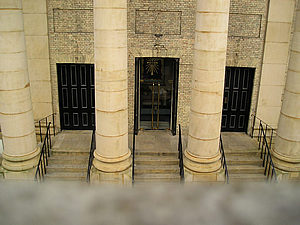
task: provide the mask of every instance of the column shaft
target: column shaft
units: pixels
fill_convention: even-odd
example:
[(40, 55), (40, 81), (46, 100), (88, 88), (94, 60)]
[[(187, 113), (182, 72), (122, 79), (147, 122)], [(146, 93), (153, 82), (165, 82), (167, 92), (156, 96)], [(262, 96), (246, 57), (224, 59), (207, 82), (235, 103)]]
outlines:
[(276, 140), (274, 148), (272, 152), (274, 160), (275, 166), (280, 170), (288, 172), (291, 172), (300, 179), (300, 5), (299, 3), (296, 12), (295, 32), (294, 33), (290, 54), (290, 58), (288, 70), (287, 78), (282, 106), (280, 116)]
[(188, 146), (185, 152), (185, 167), (189, 170), (198, 173), (204, 173), (215, 172), (220, 169), (220, 164), (219, 141), (221, 122), (225, 71), (229, 10), (230, 0), (197, 0), (196, 22), (194, 55), (192, 85), (192, 96), (190, 112), (190, 120), (188, 140)]
[(94, 165), (99, 171), (114, 173), (127, 170), (131, 164), (130, 159), (131, 153), (128, 147), (128, 108), (127, 85), (127, 0), (119, 0), (115, 1), (107, 0), (94, 0), (94, 12), (95, 52), (96, 74), (96, 147)]
[(25, 42), (23, 20), (21, 0), (8, 0), (0, 2), (0, 120), (3, 138), (4, 147), (3, 158), (3, 167), (8, 170), (15, 171), (20, 171), (29, 169), (35, 167), (37, 163), (37, 156), (39, 152), (37, 146), (33, 116), (27, 65)]

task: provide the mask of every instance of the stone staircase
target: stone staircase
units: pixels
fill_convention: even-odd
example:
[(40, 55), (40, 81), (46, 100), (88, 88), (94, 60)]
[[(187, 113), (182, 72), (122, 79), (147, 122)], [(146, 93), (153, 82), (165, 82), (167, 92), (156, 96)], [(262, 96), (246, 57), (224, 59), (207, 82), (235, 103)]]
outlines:
[(151, 182), (164, 183), (180, 183), (179, 167), (179, 163), (177, 149), (177, 141), (178, 137), (170, 135), (170, 131), (140, 131), (138, 136), (136, 138), (136, 144), (135, 167), (135, 183), (147, 183)]
[(52, 151), (53, 155), (52, 156), (49, 160), (49, 163), (47, 169), (47, 173), (45, 176), (45, 180), (50, 181), (48, 180), (63, 181), (80, 181), (84, 182), (86, 180), (88, 163), (88, 159), (89, 155), (87, 154), (83, 154), (80, 152), (70, 151), (54, 151), (56, 150)]
[(178, 155), (173, 152), (160, 152), (140, 151), (136, 154), (135, 163), (135, 182), (179, 182), (180, 180), (178, 161)]
[(229, 175), (229, 179), (230, 183), (251, 182), (266, 182), (266, 176), (264, 176), (264, 169), (262, 166), (262, 161), (260, 158), (260, 153), (258, 150), (258, 146), (256, 140), (251, 139), (250, 137), (243, 133), (235, 133), (227, 134), (222, 133), (225, 153), (228, 169)]
[(92, 131), (64, 131), (57, 135), (54, 139), (54, 144), (51, 151), (52, 153), (51, 157), (49, 158), (49, 162), (47, 168), (47, 173), (45, 176), (45, 181), (70, 181), (85, 182), (86, 180), (88, 163), (90, 146)]

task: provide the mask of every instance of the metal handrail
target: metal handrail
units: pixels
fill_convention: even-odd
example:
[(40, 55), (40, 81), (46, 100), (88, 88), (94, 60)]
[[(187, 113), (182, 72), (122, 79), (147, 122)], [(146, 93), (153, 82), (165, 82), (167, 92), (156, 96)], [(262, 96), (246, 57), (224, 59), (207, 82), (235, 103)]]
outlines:
[(224, 170), (225, 168), (225, 180), (228, 185), (229, 183), (229, 175), (227, 165), (226, 158), (223, 145), (222, 136), (221, 134), (220, 137), (219, 148), (221, 155), (221, 165)]
[(52, 123), (53, 133), (54, 137), (56, 134), (55, 119), (56, 113), (53, 113), (35, 122), (36, 123), (37, 123), (39, 127), (40, 137), (40, 141), (43, 142), (42, 127), (42, 126), (44, 122), (46, 126), (48, 125), (48, 121), (52, 119)]
[[(276, 134), (276, 130), (272, 127), (256, 116), (257, 115), (252, 114), (251, 116), (253, 121), (252, 124), (251, 133), (250, 135), (253, 139), (255, 135), (254, 134), (256, 122), (257, 119), (261, 125), (264, 126), (266, 137), (269, 137), (269, 146), (271, 150), (271, 148), (274, 134), (275, 136)], [(260, 132), (260, 126), (259, 128), (259, 132), (257, 137), (259, 143), (260, 139), (259, 141), (261, 135)], [(269, 135), (268, 133), (269, 130)]]
[(179, 162), (180, 176), (182, 183), (184, 180), (184, 166), (183, 159), (182, 144), (181, 128), (181, 126), (179, 123), (179, 134), (178, 149), (178, 156)]
[[(256, 121), (257, 120), (259, 120), (259, 129), (257, 138), (259, 143), (259, 147), (258, 148), (261, 152), (260, 156), (263, 161), (262, 166), (263, 168), (264, 166), (264, 175), (267, 176), (267, 180), (271, 182), (273, 182), (271, 181), (277, 182), (277, 176), (275, 168), (270, 151), (272, 144), (273, 136), (275, 133), (274, 129), (270, 126), (254, 115), (252, 114), (253, 119), (251, 135), (252, 139), (254, 136), (254, 132)], [(269, 142), (267, 139), (267, 135), (268, 130), (270, 131)]]
[(44, 176), (47, 172), (46, 166), (48, 166), (48, 157), (50, 157), (50, 150), (52, 146), (51, 141), (51, 133), (50, 128), (51, 122), (49, 122), (47, 128), (46, 134), (43, 142), (39, 159), (35, 175), (35, 181), (39, 182), (44, 181)]
[(95, 132), (95, 129), (94, 129), (92, 134), (92, 138), (90, 147), (90, 151), (88, 163), (87, 175), (86, 179), (87, 183), (90, 183), (90, 173), (92, 165), (92, 164), (94, 157), (94, 152), (96, 148)]

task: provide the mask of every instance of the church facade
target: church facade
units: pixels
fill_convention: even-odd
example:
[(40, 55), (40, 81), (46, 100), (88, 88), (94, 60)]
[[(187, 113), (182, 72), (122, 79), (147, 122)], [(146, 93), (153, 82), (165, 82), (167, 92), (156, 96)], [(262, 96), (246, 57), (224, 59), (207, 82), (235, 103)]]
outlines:
[(131, 169), (131, 152), (128, 146), (128, 134), (136, 130), (169, 130), (174, 136), (180, 123), (184, 134), (188, 136), (188, 146), (185, 152), (186, 179), (210, 175), (217, 180), (220, 169), (220, 154), (218, 150), (220, 132), (246, 132), (250, 129), (251, 115), (255, 115), (278, 131), (276, 143), (272, 152), (277, 170), (298, 178), (300, 169), (300, 114), (299, 51), (300, 45), (298, 0), (114, 0), (10, 0), (0, 2), (0, 82), (0, 121), (4, 145), (3, 166), (6, 171), (30, 171), (36, 165), (39, 149), (36, 144), (34, 121), (56, 112), (56, 126), (66, 130), (96, 130), (96, 147), (93, 172), (95, 179), (106, 179), (104, 174), (113, 173), (120, 179), (130, 179)]

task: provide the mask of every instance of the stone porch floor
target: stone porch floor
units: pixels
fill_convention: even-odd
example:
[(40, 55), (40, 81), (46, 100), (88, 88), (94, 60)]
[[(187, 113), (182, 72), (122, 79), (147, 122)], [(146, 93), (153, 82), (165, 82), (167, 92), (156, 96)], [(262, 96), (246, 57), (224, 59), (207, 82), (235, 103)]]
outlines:
[[(151, 150), (177, 152), (178, 148), (178, 135), (172, 136), (170, 131), (162, 130), (156, 131), (140, 131), (136, 138), (136, 149), (142, 149), (146, 151), (153, 151)], [(54, 139), (55, 140), (52, 149), (60, 149), (76, 151), (81, 151), (89, 152), (90, 148), (92, 131), (69, 131), (65, 130), (58, 134)], [(223, 143), (225, 152), (236, 151), (250, 150), (254, 150), (258, 148), (258, 144), (256, 140), (244, 133), (234, 132), (222, 132)], [(129, 148), (132, 149), (132, 134), (129, 134), (128, 139)], [(183, 135), (183, 149), (187, 148), (186, 147), (186, 143), (187, 137)]]
[(57, 134), (57, 136), (53, 139), (54, 141), (54, 145), (53, 143), (52, 149), (59, 150), (69, 150), (81, 152), (89, 152), (91, 143), (92, 131), (86, 130), (80, 131), (82, 130), (65, 130)]
[(223, 147), (224, 147), (225, 152), (228, 151), (234, 150), (234, 151), (253, 150), (257, 150), (258, 148), (258, 146), (257, 139), (252, 138), (248, 135), (244, 133), (240, 132), (222, 132)]
[[(171, 132), (166, 130), (158, 130), (156, 131), (150, 130), (148, 131), (139, 131), (139, 133), (136, 137), (136, 149), (154, 150), (154, 149), (159, 151), (163, 149), (165, 151), (178, 151), (178, 135), (172, 136)], [(258, 150), (258, 144), (256, 139), (252, 139), (249, 135), (241, 132), (222, 132), (223, 145), (226, 152), (235, 151), (254, 150)], [(183, 149), (187, 148), (186, 147), (187, 141), (187, 136), (182, 136), (183, 145)], [(129, 134), (129, 148), (132, 149), (132, 134)]]

